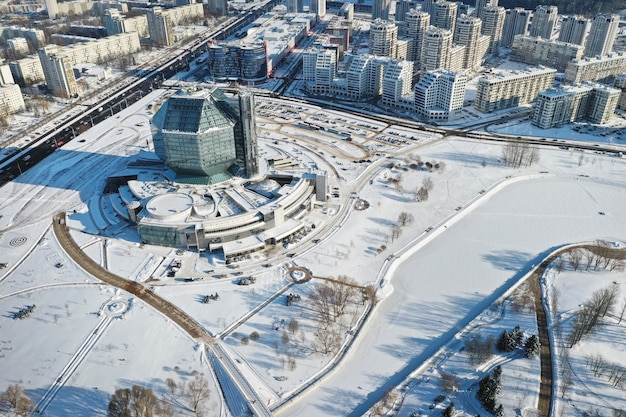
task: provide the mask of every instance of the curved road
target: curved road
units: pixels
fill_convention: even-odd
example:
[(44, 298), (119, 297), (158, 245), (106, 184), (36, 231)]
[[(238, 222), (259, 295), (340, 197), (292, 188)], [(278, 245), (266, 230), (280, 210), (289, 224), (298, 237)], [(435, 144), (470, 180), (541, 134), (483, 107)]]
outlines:
[(113, 274), (96, 263), (84, 253), (71, 237), (68, 227), (65, 224), (65, 212), (56, 214), (53, 220), (53, 230), (55, 235), (61, 246), (72, 260), (87, 272), (102, 281), (133, 294), (174, 322), (193, 339), (197, 341), (208, 345), (213, 343), (214, 339), (209, 334), (201, 325), (182, 310), (173, 304), (156, 295), (153, 291), (141, 284), (134, 281), (128, 280)]

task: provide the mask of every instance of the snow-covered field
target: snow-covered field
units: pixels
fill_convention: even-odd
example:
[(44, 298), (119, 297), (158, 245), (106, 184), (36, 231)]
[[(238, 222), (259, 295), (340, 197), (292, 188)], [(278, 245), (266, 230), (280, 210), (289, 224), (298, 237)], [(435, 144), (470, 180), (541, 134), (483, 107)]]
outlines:
[[(410, 141), (408, 145), (389, 147), (391, 159), (379, 158), (372, 164), (348, 162), (324, 138), (317, 139), (315, 151), (306, 143), (284, 141), (276, 123), (259, 127), (262, 149), (269, 153), (269, 145), (329, 170), (330, 183), (341, 195), (310, 215), (328, 224), (358, 197), (370, 203), (366, 210), (347, 210), (347, 217), (325, 235), (313, 235), (302, 245), (307, 248), (289, 247), (267, 260), (273, 264), (267, 269), (251, 261), (241, 267), (257, 277), (257, 283), (248, 287), (234, 286), (234, 277), (218, 279), (208, 274), (202, 282), (186, 283), (165, 279), (154, 285), (157, 294), (174, 303), (196, 319), (223, 345), (269, 407), (282, 404), (276, 414), (299, 416), (357, 416), (366, 413), (390, 389), (412, 380), (398, 415), (410, 415), (418, 409), (436, 416), (441, 410), (427, 409), (439, 392), (437, 373), (443, 370), (462, 375), (465, 390), (478, 375), (465, 361), (458, 340), (479, 322), (476, 332), (496, 335), (519, 324), (528, 335), (536, 332), (532, 313), (499, 316), (500, 298), (549, 252), (563, 244), (600, 239), (626, 241), (626, 224), (621, 216), (626, 203), (625, 160), (607, 155), (576, 151), (542, 147), (538, 164), (516, 170), (500, 165), (502, 144), (462, 139)], [(187, 381), (197, 370), (211, 382), (210, 415), (229, 415), (203, 347), (139, 300), (101, 284), (71, 263), (50, 233), (50, 220), (55, 211), (85, 207), (101, 187), (106, 174), (119, 171), (131, 156), (146, 148), (150, 127), (135, 127), (149, 118), (144, 107), (164, 92), (156, 92), (84, 135), (85, 142), (72, 141), (23, 176), (0, 189), (0, 261), (10, 264), (0, 272), (0, 390), (13, 383), (21, 383), (36, 403), (60, 377), (64, 384), (45, 409), (48, 416), (105, 416), (109, 394), (135, 384), (146, 385), (159, 394), (167, 394), (166, 378)], [(320, 280), (294, 285), (285, 272), (290, 264), (307, 267), (318, 277), (350, 276), (360, 285), (376, 284), (380, 301), (355, 336), (350, 328), (365, 310), (360, 302), (353, 303), (343, 328), (350, 347), (336, 367), (331, 358), (313, 348), (314, 315), (307, 297)], [(74, 238), (97, 263), (105, 252), (111, 271), (124, 276), (138, 276), (151, 259), (167, 259), (172, 249), (139, 245), (136, 234), (126, 232), (115, 238), (73, 231)], [(533, 407), (536, 401), (538, 360), (504, 357), (502, 402), (510, 416)], [(480, 412), (473, 395), (460, 393), (454, 399), (457, 408), (472, 416)], [(200, 275), (210, 265), (207, 256), (185, 251), (184, 256)], [(416, 371), (444, 346), (458, 352), (426, 368), (418, 376)], [(413, 195), (428, 177), (434, 184), (427, 201), (416, 203)], [(414, 220), (396, 235), (391, 230), (402, 212), (410, 213)], [(10, 314), (32, 303), (38, 307), (30, 317), (16, 321)], [(432, 171), (411, 167), (417, 156), (441, 167)], [(302, 301), (289, 307), (284, 302), (288, 293), (302, 294)], [(201, 297), (218, 292), (221, 300), (201, 304)], [(285, 252), (297, 250), (299, 255), (287, 262)], [(287, 323), (297, 318), (298, 330), (292, 332)], [(191, 415), (184, 406), (177, 407), (177, 415)], [(215, 274), (231, 271), (214, 263)], [(255, 331), (260, 337), (241, 342)], [(316, 382), (302, 392), (297, 391), (310, 382)], [(320, 379), (317, 371), (330, 368)], [(409, 132), (395, 128), (400, 137)]]

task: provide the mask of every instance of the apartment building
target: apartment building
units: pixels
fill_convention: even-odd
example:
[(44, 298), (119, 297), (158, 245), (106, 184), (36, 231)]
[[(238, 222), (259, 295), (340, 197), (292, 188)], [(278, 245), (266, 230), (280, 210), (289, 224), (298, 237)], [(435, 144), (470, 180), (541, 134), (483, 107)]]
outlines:
[(392, 58), (396, 58), (397, 53), (398, 29), (394, 22), (377, 19), (370, 25), (369, 40), (369, 51), (370, 55), (383, 56)]
[(49, 45), (39, 50), (38, 53), (45, 77), (47, 89), (56, 96), (68, 98), (78, 96), (78, 88), (71, 61), (66, 55), (62, 53), (59, 46), (55, 45)]
[(449, 30), (438, 28), (434, 26), (430, 26), (426, 31), (424, 35), (424, 40), (421, 57), (421, 71), (431, 71), (442, 68), (446, 69), (450, 68), (453, 37), (453, 33)]
[(564, 124), (585, 118), (594, 123), (603, 124), (608, 122), (613, 115), (618, 104), (621, 90), (598, 84), (584, 83), (585, 84), (567, 85), (542, 91), (537, 98), (532, 120), (533, 125), (543, 128), (557, 127)]
[(334, 79), (336, 75), (337, 67), (337, 52), (333, 49), (315, 47), (305, 50), (302, 55), (303, 59), (303, 79), (305, 83), (305, 88), (309, 91), (315, 94), (330, 94), (333, 86)]
[(490, 37), (481, 34), (482, 22), (479, 18), (465, 15), (461, 15), (457, 20), (453, 40), (455, 44), (465, 46), (465, 51), (463, 59), (462, 68), (472, 71), (476, 71), (482, 64), (489, 45)]
[(412, 100), (405, 100), (405, 97), (409, 96), (412, 92), (413, 62), (407, 61), (390, 60), (385, 66), (382, 84), (382, 104), (388, 106), (404, 108), (408, 110), (413, 110), (414, 106)]
[(40, 59), (37, 55), (34, 55), (14, 61), (9, 62), (9, 67), (14, 78), (17, 83), (23, 86), (30, 86), (45, 80), (45, 76), (43, 70)]
[(614, 52), (605, 56), (588, 58), (584, 58), (576, 61), (569, 61), (565, 69), (565, 81), (572, 83), (578, 83), (584, 81), (594, 81), (610, 83), (615, 76), (623, 72), (626, 67), (626, 52)]
[(483, 9), (482, 16), (482, 34), (490, 37), (490, 41), (489, 52), (492, 53), (496, 52), (500, 44), (506, 11), (503, 7), (493, 6), (487, 6)]
[(372, 5), (372, 20), (380, 19), (385, 20), (389, 20), (390, 14), (389, 15), (391, 4), (391, 0), (373, 0)]
[(556, 69), (541, 67), (537, 67), (524, 70), (516, 70), (512, 71), (500, 70), (492, 70), (491, 74), (485, 75), (479, 78), (476, 97), (474, 104), (476, 110), (487, 113), (506, 108), (518, 106), (530, 103), (538, 96), (539, 92), (551, 87), (556, 73)]
[(522, 8), (515, 8), (505, 10), (505, 17), (502, 30), (501, 45), (505, 47), (510, 48), (513, 44), (514, 39), (516, 35), (525, 35), (527, 34), (531, 16), (531, 12)]
[(542, 65), (554, 68), (561, 72), (564, 72), (569, 62), (573, 60), (579, 60), (583, 58), (584, 46), (580, 45), (550, 40), (538, 37), (517, 35), (514, 40), (511, 51), (511, 59), (515, 61), (521, 62), (532, 65)]
[(554, 6), (539, 5), (536, 8), (532, 16), (532, 22), (530, 28), (530, 36), (537, 37), (541, 37), (547, 39), (551, 39), (558, 19), (558, 8)]
[(8, 64), (0, 64), (0, 85), (7, 84), (13, 84), (15, 83), (14, 78), (11, 72), (10, 68)]
[(462, 73), (445, 70), (427, 71), (416, 85), (414, 90), (415, 102), (415, 109), (420, 118), (427, 122), (448, 121), (460, 116), (464, 101), (465, 90), (467, 81), (467, 77)]
[(580, 45), (584, 45), (590, 29), (590, 21), (582, 16), (565, 16), (562, 21), (558, 40), (562, 42)]
[(421, 58), (424, 41), (425, 32), (426, 32), (430, 25), (430, 16), (428, 13), (414, 9), (410, 9), (405, 15), (406, 23), (405, 27), (406, 31), (406, 36), (412, 41), (409, 48), (407, 59), (415, 63), (415, 68), (419, 70), (421, 67)]
[(585, 56), (590, 57), (603, 56), (608, 54), (613, 50), (613, 46), (617, 35), (620, 20), (619, 15), (613, 14), (598, 14), (592, 18), (589, 34), (585, 46)]
[(25, 110), (25, 105), (23, 97), (19, 86), (15, 84), (0, 84), (0, 115), (4, 115), (11, 114), (21, 111)]
[(436, 27), (449, 30), (454, 33), (458, 7), (457, 3), (443, 0), (438, 0), (433, 3), (430, 24)]
[(148, 20), (146, 15), (140, 15), (132, 17), (126, 17), (118, 9), (108, 9), (104, 16), (104, 22), (108, 36), (124, 33), (133, 32), (137, 32), (140, 38), (149, 36)]

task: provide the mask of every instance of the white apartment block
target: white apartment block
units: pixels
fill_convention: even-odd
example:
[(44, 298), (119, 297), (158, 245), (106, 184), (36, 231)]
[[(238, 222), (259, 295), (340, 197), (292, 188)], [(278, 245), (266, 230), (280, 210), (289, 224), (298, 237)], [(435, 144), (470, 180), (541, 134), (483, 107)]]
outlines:
[(40, 59), (37, 55), (27, 57), (19, 60), (10, 62), (9, 65), (12, 74), (16, 82), (27, 86), (35, 84), (45, 80), (45, 76), (43, 70)]
[(571, 43), (579, 45), (584, 45), (590, 29), (590, 21), (582, 16), (565, 16), (562, 21), (558, 40), (562, 42)]
[(502, 7), (492, 6), (488, 6), (483, 9), (482, 16), (482, 34), (490, 37), (490, 41), (489, 52), (495, 52), (500, 45), (506, 10)]
[(56, 96), (70, 98), (78, 95), (78, 88), (75, 77), (72, 64), (70, 60), (66, 55), (62, 53), (57, 45), (49, 45), (39, 50), (38, 53), (44, 73), (47, 87), (49, 91)]
[(515, 61), (521, 62), (532, 65), (543, 65), (555, 68), (560, 72), (564, 72), (569, 62), (573, 60), (579, 60), (583, 58), (584, 46), (580, 45), (550, 40), (538, 37), (517, 35), (514, 40), (511, 52), (511, 59)]
[(369, 41), (369, 51), (370, 55), (383, 56), (392, 58), (396, 58), (397, 54), (398, 30), (397, 26), (392, 21), (384, 21), (380, 19), (376, 19), (370, 26)]
[(315, 94), (330, 94), (332, 89), (337, 67), (337, 55), (335, 50), (323, 48), (312, 48), (303, 52), (303, 77), (305, 84), (307, 90)]
[(23, 97), (19, 86), (15, 84), (4, 84), (0, 86), (0, 115), (4, 115), (11, 114), (21, 111), (25, 109), (25, 105)]
[(532, 123), (537, 126), (545, 129), (560, 126), (569, 122), (579, 120), (585, 116), (593, 86), (588, 84), (579, 84), (577, 85), (567, 85), (557, 88), (550, 88), (539, 93), (534, 108)]
[(389, 58), (383, 57), (378, 57), (371, 55), (358, 55), (352, 62), (347, 72), (347, 87), (346, 94), (348, 98), (355, 100), (360, 100), (378, 96), (382, 94), (382, 84), (384, 72), (384, 66), (389, 62)]
[(10, 68), (8, 64), (0, 64), (0, 85), (7, 84), (13, 84), (15, 83), (14, 78), (11, 72)]
[(593, 123), (603, 124), (608, 122), (612, 118), (620, 98), (621, 90), (603, 85), (596, 85), (593, 90), (587, 111), (587, 118)]
[(452, 120), (460, 116), (464, 101), (467, 78), (464, 74), (445, 70), (427, 71), (416, 85), (414, 90), (415, 100), (415, 108), (418, 115), (424, 120), (428, 122)]
[[(408, 102), (402, 99), (411, 94), (412, 90), (413, 66), (413, 62), (407, 61), (390, 60), (390, 62), (385, 66), (383, 79), (382, 98), (383, 105), (395, 107), (402, 107), (402, 103)], [(414, 105), (410, 105), (407, 109), (412, 110)]]
[(590, 29), (585, 46), (585, 56), (588, 57), (603, 56), (608, 54), (613, 50), (613, 46), (617, 35), (620, 18), (619, 15), (613, 14), (598, 14), (592, 19)]
[(493, 70), (493, 73), (480, 77), (478, 82), (476, 98), (474, 104), (476, 110), (487, 113), (506, 108), (518, 106), (530, 103), (536, 98), (539, 92), (551, 87), (556, 73), (555, 69), (539, 67), (526, 70), (516, 70), (512, 71), (498, 70)]
[(555, 27), (558, 19), (558, 8), (554, 6), (539, 5), (536, 8), (532, 16), (532, 22), (530, 28), (530, 35), (534, 37), (541, 37), (547, 39), (551, 39)]
[(147, 19), (151, 42), (155, 45), (161, 47), (172, 45), (175, 40), (173, 30), (174, 24), (169, 14), (161, 7), (155, 7), (149, 11), (147, 15)]
[(430, 24), (436, 27), (449, 30), (454, 33), (458, 7), (457, 3), (444, 0), (438, 0), (433, 3), (431, 15)]
[(498, 6), (498, 0), (476, 0), (475, 6), (474, 15), (475, 16), (482, 19), (482, 13), (485, 7), (490, 6)]
[(430, 26), (424, 34), (424, 40), (421, 57), (421, 70), (426, 71), (431, 71), (442, 68), (446, 69), (450, 69), (452, 43), (453, 39), (453, 33), (448, 30)]
[(72, 65), (83, 63), (103, 63), (120, 56), (128, 55), (140, 51), (139, 35), (135, 32), (130, 32), (111, 36), (88, 42), (78, 44), (74, 44), (60, 48), (58, 52), (66, 56)]
[(463, 15), (461, 15), (457, 20), (453, 39), (456, 44), (465, 46), (465, 50), (462, 67), (471, 71), (475, 71), (482, 65), (486, 51), (481, 50), (480, 45), (480, 37), (487, 37), (481, 34), (482, 22), (480, 18)]
[(623, 72), (626, 67), (626, 52), (619, 53), (613, 52), (606, 56), (590, 58), (585, 58), (575, 61), (570, 61), (567, 65), (565, 71), (565, 81), (572, 83), (578, 83), (584, 81), (592, 81), (609, 82), (617, 75)]
[(515, 8), (505, 10), (505, 17), (502, 32), (501, 45), (508, 48), (512, 46), (515, 35), (526, 35), (527, 33), (531, 15), (531, 12), (522, 8)]
[(15, 55), (12, 56), (21, 56), (29, 54), (29, 47), (27, 39), (22, 37), (16, 37), (18, 38), (8, 39), (7, 41), (7, 45), (10, 51)]
[(105, 14), (104, 21), (108, 36), (124, 33), (133, 32), (137, 32), (140, 38), (149, 36), (148, 22), (146, 15), (141, 15), (128, 18), (123, 15), (118, 9), (108, 9)]
[(421, 68), (421, 56), (424, 40), (425, 33), (430, 25), (430, 16), (428, 13), (414, 9), (410, 9), (405, 15), (406, 29), (406, 36), (412, 40), (408, 53), (407, 59), (414, 62), (416, 70)]

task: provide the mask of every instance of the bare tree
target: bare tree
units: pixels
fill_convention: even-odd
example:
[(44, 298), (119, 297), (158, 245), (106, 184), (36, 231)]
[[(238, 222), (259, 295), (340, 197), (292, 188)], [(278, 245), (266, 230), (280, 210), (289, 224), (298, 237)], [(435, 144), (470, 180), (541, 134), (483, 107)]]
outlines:
[(440, 371), (440, 381), (442, 389), (448, 394), (454, 392), (458, 391), (458, 388), (460, 384), (461, 380), (456, 373), (451, 373)]
[(401, 212), (398, 218), (397, 224), (401, 227), (408, 226), (406, 225), (411, 225), (414, 221), (414, 216), (411, 214), (407, 212)]
[(428, 189), (422, 186), (414, 192), (414, 201), (419, 202), (423, 202), (428, 200), (429, 196), (429, 194)]
[(422, 187), (429, 191), (433, 190), (434, 184), (431, 178), (429, 177), (424, 177), (422, 181)]
[(539, 161), (539, 151), (537, 147), (531, 147), (528, 143), (510, 142), (502, 149), (502, 162), (505, 166), (509, 166), (514, 168), (518, 168), (522, 166), (529, 166)]
[(619, 317), (618, 321), (618, 325), (620, 324), (623, 319), (624, 315), (626, 311), (626, 298), (624, 298), (621, 305)]
[(0, 394), (0, 409), (5, 409), (11, 411), (17, 416), (28, 416), (34, 408), (32, 400), (27, 396), (23, 387), (18, 384), (12, 384), (8, 386), (6, 391)]
[(289, 323), (289, 329), (292, 334), (294, 334), (298, 331), (299, 325), (298, 321), (295, 318), (291, 318), (290, 322)]
[(325, 327), (319, 324), (314, 333), (314, 339), (312, 343), (312, 348), (317, 351), (323, 354), (327, 354), (336, 351), (339, 347), (341, 343), (341, 337), (336, 329), (332, 325)]
[(392, 242), (399, 238), (401, 236), (402, 232), (402, 228), (398, 225), (394, 225), (391, 230), (391, 236)]
[(171, 378), (167, 378), (166, 381), (166, 382), (168, 389), (172, 395), (176, 395), (175, 394), (178, 386), (175, 380)]
[(582, 258), (582, 254), (580, 250), (576, 248), (573, 249), (567, 252), (568, 261), (573, 270), (576, 271), (578, 270)]
[(207, 379), (203, 377), (199, 372), (194, 377), (194, 379), (188, 382), (186, 388), (186, 395), (190, 403), (190, 407), (194, 413), (198, 413), (201, 410), (204, 403), (209, 400), (211, 391), (210, 392), (209, 385)]

